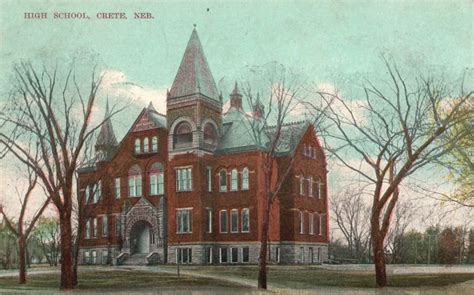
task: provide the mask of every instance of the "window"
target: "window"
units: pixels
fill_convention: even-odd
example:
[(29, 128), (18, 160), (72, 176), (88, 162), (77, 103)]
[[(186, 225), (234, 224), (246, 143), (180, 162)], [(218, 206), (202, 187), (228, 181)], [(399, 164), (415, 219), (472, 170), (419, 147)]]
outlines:
[(91, 264), (96, 264), (97, 262), (97, 252), (98, 251), (94, 250), (93, 249), (92, 254)]
[(177, 233), (192, 233), (192, 210), (190, 209), (179, 209), (178, 208), (176, 217), (177, 219)]
[(120, 178), (115, 178), (114, 187), (115, 197), (116, 199), (120, 199), (121, 195), (121, 187)]
[(207, 247), (206, 250), (206, 258), (207, 264), (212, 264), (213, 262), (213, 248), (211, 247)]
[(300, 263), (304, 263), (305, 258), (304, 251), (304, 247), (300, 247)]
[(249, 209), (247, 208), (243, 208), (241, 214), (241, 220), (242, 224), (241, 227), (241, 231), (247, 233), (249, 232)]
[(313, 178), (311, 175), (308, 179), (308, 195), (311, 197), (313, 197)]
[(192, 263), (192, 248), (178, 248), (178, 253), (177, 257), (179, 262), (182, 263)]
[(237, 191), (238, 189), (238, 176), (237, 169), (233, 169), (231, 172), (231, 191)]
[(180, 169), (176, 169), (176, 189), (178, 192), (185, 191), (192, 191), (192, 172), (191, 168), (178, 168)]
[(315, 213), (315, 233), (316, 235), (320, 235), (321, 233), (320, 222), (321, 218), (319, 214), (317, 213)]
[(208, 219), (207, 226), (207, 233), (212, 233), (212, 209), (207, 209), (207, 221)]
[(236, 209), (232, 209), (231, 212), (231, 232), (233, 233), (237, 233), (238, 231), (238, 210)]
[(304, 156), (307, 156), (308, 155), (307, 146), (308, 145), (304, 144), (303, 153)]
[(204, 127), (204, 143), (206, 147), (214, 147), (217, 143), (217, 133), (216, 129), (212, 123), (206, 123), (206, 124)]
[(85, 189), (85, 202), (90, 203), (92, 201), (90, 197), (91, 197), (90, 194), (90, 187), (88, 184)]
[(314, 263), (314, 256), (313, 249), (311, 246), (309, 249), (309, 261), (310, 263)]
[(300, 189), (300, 195), (302, 195), (303, 197), (304, 193), (304, 177), (302, 174), (300, 177), (300, 186), (299, 191)]
[(319, 247), (318, 246), (317, 251), (316, 261), (320, 262), (321, 260), (321, 248)]
[(244, 263), (248, 263), (249, 261), (249, 247), (243, 247), (242, 250), (242, 262)]
[(310, 213), (309, 214), (309, 234), (313, 235), (314, 233), (314, 214)]
[(152, 166), (150, 170), (150, 195), (162, 195), (164, 192), (164, 169), (162, 164), (158, 162), (157, 162), (152, 165)]
[(120, 237), (121, 235), (121, 217), (120, 215), (116, 215), (115, 222), (115, 235), (116, 237)]
[(94, 195), (93, 203), (97, 203), (100, 199), (102, 194), (102, 184), (100, 180), (98, 183), (94, 185), (94, 191), (93, 195)]
[(102, 218), (102, 236), (104, 237), (108, 237), (109, 232), (108, 217), (109, 216), (105, 215)]
[(237, 263), (238, 261), (238, 248), (230, 248), (231, 254), (231, 263)]
[(92, 236), (93, 238), (97, 238), (97, 230), (98, 232), (97, 223), (97, 218), (93, 218), (92, 221), (93, 219), (93, 232)]
[(143, 147), (144, 153), (148, 153), (149, 151), (149, 141), (148, 137), (145, 137), (144, 141), (143, 142), (144, 147), (143, 145)]
[(89, 220), (91, 219), (87, 220), (86, 224), (85, 235), (85, 239), (90, 239), (91, 235), (90, 236), (91, 230), (91, 220)]
[(227, 221), (227, 211), (225, 210), (221, 210), (220, 213), (220, 232), (223, 233), (227, 233), (228, 228)]
[(174, 148), (182, 148), (191, 146), (193, 138), (191, 125), (187, 122), (183, 121), (176, 126), (173, 137)]
[(225, 248), (220, 248), (220, 263), (226, 263), (228, 262), (227, 255), (227, 248), (223, 247)]
[(207, 188), (208, 192), (211, 192), (212, 190), (212, 169), (211, 167), (207, 167)]
[(135, 138), (134, 149), (135, 154), (139, 154), (141, 151), (141, 144), (140, 139), (137, 138), (136, 140)]
[(155, 136), (153, 136), (152, 139), (152, 152), (157, 152), (158, 150), (158, 138)]
[(321, 186), (322, 186), (320, 177), (317, 177), (316, 182), (316, 197), (318, 198), (322, 198), (321, 190)]
[(222, 192), (226, 192), (227, 190), (227, 174), (226, 170), (221, 170), (219, 174), (220, 182), (219, 180), (220, 186), (220, 191)]
[(245, 167), (242, 171), (242, 190), (248, 190), (249, 188), (249, 171), (247, 167)]
[(302, 211), (299, 212), (300, 220), (300, 234), (304, 234), (304, 212)]
[(320, 217), (320, 231), (319, 235), (325, 236), (326, 234), (326, 216), (325, 214), (321, 214)]
[(277, 264), (278, 263), (280, 263), (280, 247), (276, 247), (276, 253), (275, 255)]
[(84, 251), (84, 263), (86, 264), (90, 264), (90, 252), (88, 251)]
[(108, 262), (108, 252), (107, 250), (103, 250), (102, 253), (102, 264), (107, 264)]
[(132, 197), (137, 197), (142, 195), (142, 181), (141, 170), (139, 166), (137, 165), (133, 165), (129, 170), (129, 177), (128, 175), (129, 182), (129, 196)]

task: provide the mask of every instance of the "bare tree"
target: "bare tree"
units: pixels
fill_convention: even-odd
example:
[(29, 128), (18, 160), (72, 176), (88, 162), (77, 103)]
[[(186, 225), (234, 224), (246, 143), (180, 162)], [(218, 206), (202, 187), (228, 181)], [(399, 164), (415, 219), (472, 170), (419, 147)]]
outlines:
[(52, 217), (41, 217), (33, 233), (33, 236), (36, 240), (40, 246), (42, 251), (48, 262), (50, 266), (57, 266), (61, 240), (60, 239), (60, 232), (59, 223), (57, 219)]
[[(286, 158), (278, 155), (283, 143), (291, 139), (287, 138), (291, 132), (287, 124), (292, 118), (294, 111), (307, 100), (305, 88), (305, 80), (302, 75), (277, 63), (270, 63), (260, 67), (254, 67), (250, 69), (243, 87), (243, 93), (249, 105), (254, 107), (253, 116), (247, 116), (252, 138), (263, 154), (261, 171), (263, 171), (264, 189), (263, 217), (260, 230), (262, 234), (260, 238), (258, 288), (267, 289), (267, 262), (270, 216), (272, 205), (279, 196), (281, 189), (295, 163), (294, 150)], [(314, 116), (315, 122), (321, 117)], [(289, 142), (290, 145), (295, 145), (295, 142)], [(260, 97), (264, 97), (263, 102)]]
[[(82, 60), (79, 64), (74, 61), (62, 68), (57, 64), (51, 68), (46, 65), (35, 67), (31, 62), (22, 62), (14, 66), (14, 76), (12, 96), (7, 106), (0, 116), (0, 123), (2, 127), (0, 134), (0, 146), (35, 173), (57, 209), (60, 223), (61, 241), (61, 279), (60, 288), (65, 289), (72, 289), (74, 285), (73, 275), (72, 238), (73, 233), (71, 223), (74, 186), (74, 175), (86, 141), (101, 125), (104, 121), (94, 126), (92, 122), (93, 110), (97, 103), (97, 95), (104, 74), (97, 75), (97, 65), (90, 69)], [(35, 158), (23, 145), (28, 142), (34, 142), (38, 147), (40, 158)], [(88, 75), (81, 71), (84, 67), (88, 68)], [(111, 112), (110, 116), (116, 114), (120, 109)]]
[(34, 190), (37, 185), (37, 177), (34, 171), (28, 166), (27, 173), (28, 187), (24, 193), (17, 190), (17, 193), (19, 197), (20, 209), (20, 215), (15, 223), (13, 217), (7, 215), (4, 205), (0, 204), (0, 212), (6, 225), (15, 236), (17, 240), (17, 244), (19, 253), (19, 284), (25, 284), (27, 279), (26, 269), (27, 265), (27, 243), (38, 219), (43, 213), (46, 208), (49, 204), (51, 198), (45, 198), (40, 204), (39, 208), (27, 221), (27, 212), (33, 209), (30, 203)]
[(364, 202), (364, 193), (362, 188), (349, 187), (343, 191), (333, 195), (330, 201), (331, 213), (332, 218), (344, 236), (350, 252), (351, 258), (356, 259), (360, 262), (363, 259), (367, 258), (370, 240), (370, 228), (369, 224), (370, 210), (370, 206)]
[(386, 281), (384, 244), (391, 222), (391, 218), (399, 197), (399, 186), (406, 177), (440, 157), (458, 143), (466, 134), (465, 132), (457, 133), (448, 140), (440, 142), (441, 136), (471, 115), (463, 111), (463, 107), (472, 97), (472, 91), (466, 91), (463, 84), (458, 95), (443, 81), (428, 77), (417, 77), (410, 81), (406, 79), (396, 65), (384, 59), (389, 78), (388, 87), (378, 87), (369, 81), (363, 89), (365, 96), (358, 104), (343, 98), (340, 93), (318, 92), (323, 100), (334, 102), (324, 114), (333, 127), (324, 137), (328, 151), (347, 168), (356, 173), (371, 185), (372, 199), (370, 223), (377, 287), (385, 287)]

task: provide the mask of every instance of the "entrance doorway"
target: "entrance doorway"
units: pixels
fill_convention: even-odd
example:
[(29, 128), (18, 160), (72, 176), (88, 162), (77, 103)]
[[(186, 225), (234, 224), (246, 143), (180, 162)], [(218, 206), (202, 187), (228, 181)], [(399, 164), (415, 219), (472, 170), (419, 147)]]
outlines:
[(148, 254), (150, 251), (150, 245), (153, 240), (153, 236), (152, 238), (153, 233), (151, 225), (145, 221), (140, 221), (133, 225), (131, 232), (130, 237), (131, 254)]

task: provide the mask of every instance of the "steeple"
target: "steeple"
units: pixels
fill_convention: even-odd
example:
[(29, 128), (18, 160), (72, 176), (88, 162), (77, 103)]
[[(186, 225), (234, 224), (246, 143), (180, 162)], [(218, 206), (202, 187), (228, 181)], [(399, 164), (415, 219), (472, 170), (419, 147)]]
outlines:
[(264, 114), (264, 107), (260, 100), (260, 96), (257, 92), (257, 98), (254, 106), (253, 107), (253, 116), (255, 119), (259, 119), (263, 118)]
[(240, 93), (237, 82), (236, 80), (232, 93), (230, 95), (230, 103), (231, 107), (233, 107), (237, 109), (241, 109), (242, 107), (242, 96)]
[(219, 94), (213, 77), (210, 70), (195, 27), (194, 27), (179, 68), (169, 93), (168, 99), (171, 99), (186, 96), (198, 93), (214, 100), (219, 101)]
[(109, 102), (107, 97), (105, 116), (104, 117), (104, 121), (102, 125), (95, 145), (96, 155), (99, 161), (102, 160), (108, 160), (112, 157), (115, 150), (118, 145), (113, 129), (112, 123), (110, 119)]

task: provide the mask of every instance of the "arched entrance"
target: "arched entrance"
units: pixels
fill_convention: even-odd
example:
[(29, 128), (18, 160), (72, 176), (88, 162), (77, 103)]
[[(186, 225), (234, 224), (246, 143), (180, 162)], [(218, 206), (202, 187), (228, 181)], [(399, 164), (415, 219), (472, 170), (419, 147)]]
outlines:
[(154, 244), (154, 234), (151, 225), (146, 221), (137, 221), (132, 227), (130, 234), (130, 246), (131, 254), (148, 254), (150, 251), (150, 244)]

